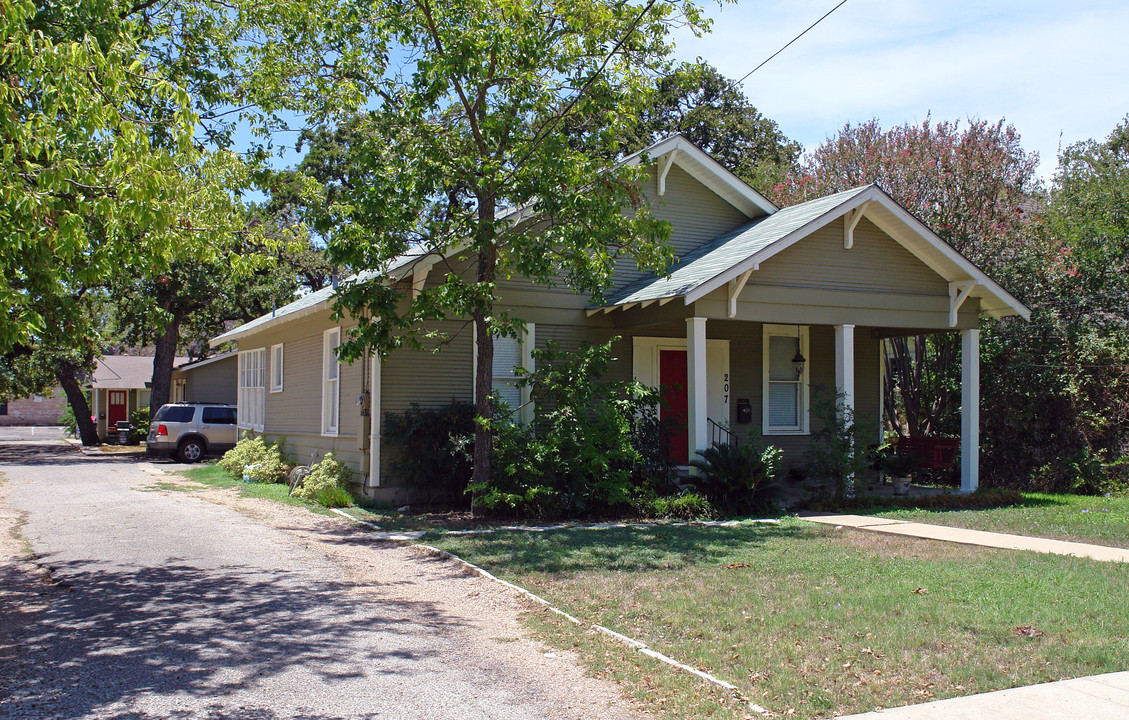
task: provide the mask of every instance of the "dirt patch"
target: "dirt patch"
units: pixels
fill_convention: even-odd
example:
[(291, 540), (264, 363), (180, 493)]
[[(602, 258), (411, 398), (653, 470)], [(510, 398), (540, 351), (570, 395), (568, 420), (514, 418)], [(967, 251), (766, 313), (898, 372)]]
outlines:
[(395, 598), (400, 601), (439, 604), (442, 616), (458, 618), (459, 651), (480, 657), (483, 663), (531, 683), (552, 700), (561, 718), (640, 718), (648, 714), (624, 696), (616, 683), (587, 676), (576, 655), (539, 643), (521, 621), (523, 613), (544, 611), (520, 596), (454, 563), (410, 546), (371, 540), (368, 529), (339, 517), (318, 515), (303, 508), (242, 496), (236, 489), (207, 487), (154, 468), (146, 471), (161, 476), (161, 483), (178, 487), (167, 490), (232, 508), (246, 517), (282, 531), (311, 551), (321, 554), (341, 570), (341, 580), (350, 586), (347, 592), (354, 597)]

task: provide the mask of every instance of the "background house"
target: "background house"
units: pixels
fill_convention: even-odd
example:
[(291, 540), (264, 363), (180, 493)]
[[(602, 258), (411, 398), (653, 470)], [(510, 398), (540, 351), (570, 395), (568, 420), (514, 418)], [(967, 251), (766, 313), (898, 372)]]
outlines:
[[(666, 389), (669, 404), (662, 412), (684, 428), (672, 438), (672, 460), (681, 465), (712, 440), (737, 436), (783, 448), (785, 467), (801, 465), (819, 420), (811, 412), (817, 387), (839, 392), (878, 441), (881, 437), (882, 385), (881, 338), (937, 332), (961, 333), (963, 350), (962, 487), (969, 491), (978, 485), (979, 321), (984, 316), (1028, 315), (1028, 309), (873, 185), (780, 210), (684, 138), (674, 135), (626, 161), (652, 163), (644, 188), (656, 217), (670, 222), (678, 262), (665, 278), (641, 273), (628, 258), (620, 263), (606, 305), (596, 307), (567, 288), (539, 287), (518, 278), (500, 280), (497, 308), (527, 321), (523, 339), (496, 338), (493, 385), (512, 401), (522, 400), (513, 385), (514, 367), (532, 368), (532, 349), (554, 341), (566, 350), (619, 337), (609, 379), (636, 379)], [(301, 462), (331, 450), (356, 470), (364, 493), (392, 503), (410, 499), (413, 490), (391, 474), (380, 428), (384, 413), (473, 399), (474, 336), (467, 323), (454, 319), (428, 325), (451, 337), (440, 353), (395, 351), (383, 363), (374, 358), (346, 366), (337, 361), (335, 350), (354, 322), (330, 318), (334, 290), (328, 287), (217, 337), (211, 343), (237, 341), (239, 423), (244, 428), (273, 437), (285, 436)], [(455, 253), (444, 261), (444, 273), (431, 273), (436, 256), (405, 256), (370, 281), (396, 284), (406, 292), (443, 282), (445, 272), (461, 272), (469, 263)]]
[[(149, 403), (154, 357), (148, 356), (106, 355), (98, 358), (89, 388), (91, 393), (91, 410), (96, 420), (99, 437), (104, 438), (119, 420), (130, 420), (130, 415), (140, 407), (147, 407)], [(187, 362), (187, 358), (175, 358), (174, 365)]]

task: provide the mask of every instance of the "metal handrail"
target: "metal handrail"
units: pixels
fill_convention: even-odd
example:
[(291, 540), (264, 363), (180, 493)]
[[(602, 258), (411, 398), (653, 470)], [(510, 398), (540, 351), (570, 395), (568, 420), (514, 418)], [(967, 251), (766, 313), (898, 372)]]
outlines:
[(711, 418), (707, 418), (710, 440), (711, 444), (726, 444), (735, 446), (739, 444), (739, 437), (733, 433), (725, 426), (717, 422)]

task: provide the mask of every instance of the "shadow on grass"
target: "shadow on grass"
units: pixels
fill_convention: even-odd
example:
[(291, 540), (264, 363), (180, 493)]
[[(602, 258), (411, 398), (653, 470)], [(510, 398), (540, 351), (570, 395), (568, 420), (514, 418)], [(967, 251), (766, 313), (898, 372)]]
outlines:
[(474, 537), (470, 540), (453, 541), (449, 538), (440, 539), (439, 544), (457, 554), (462, 550), (469, 553), (475, 562), (504, 566), (515, 573), (543, 573), (563, 575), (593, 571), (636, 572), (679, 569), (697, 564), (721, 564), (750, 549), (780, 540), (800, 538), (808, 534), (810, 529), (793, 524), (757, 524), (752, 526), (726, 527), (692, 525), (682, 526), (661, 525), (597, 530), (575, 529), (535, 533), (510, 531)]

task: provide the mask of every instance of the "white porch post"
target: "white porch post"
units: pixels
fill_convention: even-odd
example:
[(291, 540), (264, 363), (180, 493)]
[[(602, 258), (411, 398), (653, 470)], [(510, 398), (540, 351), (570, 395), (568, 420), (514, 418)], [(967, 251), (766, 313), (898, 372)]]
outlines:
[(856, 405), (855, 396), (854, 325), (850, 324), (834, 325), (836, 365), (835, 363), (835, 383), (837, 392), (843, 393), (844, 405), (853, 413)]
[(707, 405), (706, 317), (692, 317), (687, 319), (687, 411), (688, 443), (690, 458), (695, 458), (695, 451), (704, 449), (708, 446)]
[(979, 329), (961, 330), (962, 369), (961, 440), (961, 491), (967, 493), (975, 491), (978, 487), (979, 441), (979, 408), (980, 394), (979, 371)]
[[(835, 351), (835, 378), (836, 392), (842, 394), (842, 399), (848, 422), (853, 422), (856, 403), (855, 394), (854, 324), (850, 324), (834, 325)], [(853, 475), (847, 480), (846, 491), (848, 497), (854, 497), (854, 479)]]
[(371, 364), (370, 381), (370, 436), (369, 451), (370, 457), (369, 478), (368, 487), (377, 487), (381, 485), (380, 471), (381, 449), (381, 420), (382, 416), (381, 403), (381, 377), (382, 363), (378, 353), (374, 353), (370, 359)]

